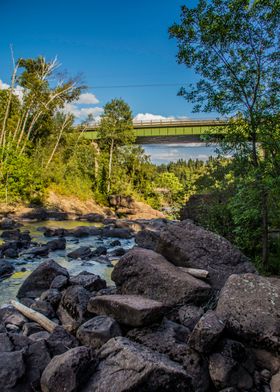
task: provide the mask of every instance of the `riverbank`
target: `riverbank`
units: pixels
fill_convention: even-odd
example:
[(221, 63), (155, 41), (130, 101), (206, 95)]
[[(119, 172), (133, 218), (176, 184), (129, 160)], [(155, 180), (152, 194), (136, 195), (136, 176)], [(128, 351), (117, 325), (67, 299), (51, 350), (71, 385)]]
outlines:
[[(0, 386), (2, 392), (54, 392), (71, 391), (88, 392), (153, 391), (212, 392), (216, 391), (239, 392), (277, 392), (280, 378), (280, 336), (279, 331), (280, 287), (278, 278), (261, 277), (247, 258), (225, 239), (188, 221), (151, 220), (134, 222), (116, 221), (101, 227), (91, 225), (72, 229), (58, 228), (42, 228), (45, 238), (51, 238), (48, 244), (39, 246), (37, 250), (65, 244), (72, 238), (114, 238), (114, 245), (125, 239), (135, 239), (137, 246), (130, 250), (126, 249), (113, 269), (110, 283), (95, 273), (83, 271), (78, 274), (49, 259), (42, 261), (24, 281), (17, 294), (17, 302), (0, 310), (0, 367), (1, 371)], [(98, 247), (86, 249), (76, 244), (77, 248), (72, 254), (78, 260), (97, 256)], [(24, 236), (24, 228), (18, 228), (16, 232)], [(12, 230), (5, 230), (9, 236)]]

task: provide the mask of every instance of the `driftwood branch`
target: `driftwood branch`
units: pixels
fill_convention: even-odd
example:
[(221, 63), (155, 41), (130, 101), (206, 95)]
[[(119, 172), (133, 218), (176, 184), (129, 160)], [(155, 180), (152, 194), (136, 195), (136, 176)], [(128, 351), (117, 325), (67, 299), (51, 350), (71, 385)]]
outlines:
[(197, 278), (202, 279), (206, 279), (208, 277), (209, 273), (207, 270), (200, 269), (188, 268), (183, 267), (179, 267), (182, 271), (186, 272), (191, 275)]
[(11, 303), (14, 307), (16, 309), (25, 316), (31, 320), (35, 321), (36, 322), (46, 330), (51, 333), (52, 333), (57, 326), (58, 325), (40, 313), (34, 310), (29, 308), (22, 304), (12, 299)]

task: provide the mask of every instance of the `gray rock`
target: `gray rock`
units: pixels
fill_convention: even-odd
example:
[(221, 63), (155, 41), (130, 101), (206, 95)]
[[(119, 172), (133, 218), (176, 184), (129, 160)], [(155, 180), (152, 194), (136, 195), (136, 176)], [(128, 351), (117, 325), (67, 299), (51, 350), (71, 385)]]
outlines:
[(67, 288), (63, 294), (60, 304), (57, 311), (57, 314), (64, 328), (70, 333), (75, 332), (80, 325), (87, 320), (88, 316), (87, 311), (87, 306), (90, 296), (90, 292), (78, 285), (74, 285)]
[(34, 247), (27, 250), (22, 253), (22, 255), (36, 257), (44, 257), (48, 256), (49, 250), (49, 248), (48, 247), (43, 245), (43, 246)]
[(62, 327), (61, 326), (57, 326), (47, 339), (47, 344), (52, 356), (59, 355), (64, 353), (70, 349), (73, 348), (80, 346), (78, 341), (74, 336), (70, 334)]
[(106, 255), (107, 253), (107, 248), (103, 246), (101, 246), (97, 247), (92, 253), (93, 258), (94, 257), (98, 257), (102, 255)]
[(112, 279), (115, 281), (118, 291), (123, 294), (136, 294), (143, 295), (149, 298), (163, 302), (166, 305), (173, 305), (180, 303), (188, 302), (192, 301), (196, 303), (202, 302), (208, 298), (211, 292), (211, 287), (206, 283), (201, 280), (197, 279), (173, 265), (162, 256), (150, 250), (139, 248), (134, 248), (121, 258), (115, 267), (112, 273)]
[(46, 331), (41, 331), (34, 333), (30, 335), (29, 334), (29, 338), (33, 341), (37, 341), (46, 340), (50, 337), (50, 333), (49, 333)]
[(9, 305), (4, 307), (0, 309), (0, 320), (4, 325), (11, 324), (12, 324), (20, 328), (22, 328), (25, 323), (29, 320), (13, 307), (14, 306)]
[(83, 271), (76, 276), (70, 277), (69, 283), (72, 285), (78, 285), (83, 286), (83, 287), (91, 292), (94, 291), (98, 291), (102, 289), (106, 288), (106, 281), (100, 278), (100, 276), (89, 272)]
[(40, 299), (42, 301), (48, 302), (55, 310), (58, 306), (62, 295), (60, 291), (56, 289), (48, 289), (41, 294)]
[(194, 328), (197, 323), (204, 313), (203, 308), (192, 305), (185, 305), (181, 307), (180, 307), (178, 311), (178, 315), (179, 317), (180, 323), (191, 330)]
[(65, 250), (66, 246), (66, 239), (64, 238), (59, 238), (47, 242), (45, 245), (49, 250), (50, 251)]
[(32, 304), (30, 308), (42, 314), (48, 318), (52, 318), (55, 317), (55, 313), (53, 308), (51, 304), (48, 302), (40, 300), (37, 300)]
[(5, 260), (0, 260), (0, 280), (2, 280), (7, 278), (12, 275), (15, 269), (13, 265), (9, 261)]
[(148, 325), (162, 319), (165, 308), (162, 303), (139, 296), (131, 295), (107, 295), (94, 297), (89, 300), (88, 307), (89, 312), (99, 315), (106, 315), (111, 317), (123, 324), (135, 327)]
[(196, 325), (189, 338), (188, 342), (190, 347), (201, 353), (209, 353), (218, 341), (223, 333), (225, 326), (224, 322), (218, 318), (215, 312), (210, 310), (204, 314), (201, 318)]
[(0, 333), (0, 352), (12, 352), (14, 348), (14, 347), (10, 339), (8, 334), (6, 333)]
[(0, 352), (0, 388), (1, 392), (11, 392), (15, 386), (16, 387), (20, 380), (23, 376), (25, 372), (25, 367), (23, 355), (22, 351), (15, 351), (13, 352)]
[(110, 317), (106, 316), (97, 316), (88, 321), (80, 326), (78, 330), (76, 335), (78, 339), (83, 345), (92, 347), (93, 348), (99, 348), (105, 343), (112, 338), (118, 336), (122, 336), (122, 332), (119, 325), (115, 320)]
[(67, 254), (68, 257), (74, 259), (87, 259), (91, 257), (92, 252), (89, 246), (83, 246)]
[(38, 332), (42, 332), (43, 330), (43, 329), (40, 325), (35, 322), (29, 322), (25, 323), (22, 329), (22, 332), (24, 336), (28, 336)]
[(97, 360), (92, 349), (83, 346), (71, 349), (65, 353), (54, 357), (47, 366), (44, 371), (41, 378), (41, 386), (42, 392), (73, 392), (80, 391), (82, 386), (87, 380), (97, 365)]
[(168, 359), (165, 355), (157, 353), (126, 338), (118, 337), (110, 340), (102, 347), (99, 353), (101, 361), (95, 373), (93, 374), (85, 388), (81, 389), (81, 392), (89, 392), (93, 391), (100, 392), (106, 392), (114, 390), (119, 392), (138, 391), (153, 391), (157, 392), (164, 391), (168, 392), (181, 391), (187, 392), (192, 391), (191, 380), (180, 365)]
[(66, 288), (68, 284), (68, 280), (69, 280), (67, 276), (61, 275), (57, 275), (53, 280), (50, 286), (51, 289), (56, 289), (60, 291)]
[(40, 296), (45, 290), (49, 289), (52, 282), (56, 276), (62, 275), (68, 277), (69, 275), (67, 270), (52, 260), (47, 260), (39, 265), (25, 280), (21, 286), (16, 297), (21, 298), (27, 297), (32, 298), (36, 298)]
[(216, 311), (218, 316), (226, 321), (228, 331), (242, 339), (255, 345), (259, 348), (263, 348), (273, 352), (280, 352), (280, 331), (279, 327), (280, 309), (280, 280), (276, 278), (267, 278), (259, 276), (255, 274), (245, 274), (241, 275), (231, 275), (220, 295)]
[(178, 266), (205, 269), (209, 271), (209, 279), (211, 284), (214, 289), (218, 289), (222, 288), (226, 280), (231, 274), (236, 273), (255, 272), (255, 268), (239, 250), (224, 238), (192, 223), (193, 222), (187, 220), (180, 222), (173, 222), (167, 223), (157, 231), (148, 229), (142, 231), (137, 234), (136, 239), (137, 244), (141, 247), (151, 249), (161, 254), (165, 257), (172, 263)]

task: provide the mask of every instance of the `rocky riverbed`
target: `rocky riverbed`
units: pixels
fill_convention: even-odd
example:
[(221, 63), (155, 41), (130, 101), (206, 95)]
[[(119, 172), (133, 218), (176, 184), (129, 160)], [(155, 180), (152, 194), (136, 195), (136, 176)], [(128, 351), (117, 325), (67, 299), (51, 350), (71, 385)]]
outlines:
[[(0, 308), (0, 390), (4, 392), (21, 391), (66, 392), (182, 391), (205, 392), (209, 391), (238, 392), (280, 392), (280, 279), (259, 276), (248, 259), (225, 239), (195, 225), (190, 221), (174, 222), (158, 219), (149, 221), (130, 222), (115, 220), (104, 222), (99, 228), (93, 225), (73, 228), (57, 227), (40, 229), (44, 236), (44, 245), (32, 245), (22, 227), (3, 230), (5, 242), (1, 249), (4, 264), (6, 260), (5, 244), (17, 243), (6, 249), (14, 249), (20, 253), (24, 250), (41, 259), (19, 287), (16, 304)], [(78, 270), (66, 268), (62, 262), (48, 258), (57, 247), (62, 248), (77, 238), (103, 242), (88, 246), (80, 242), (64, 253), (60, 257), (74, 258), (81, 268), (93, 260), (114, 257), (117, 262), (112, 271), (112, 282), (94, 270)]]

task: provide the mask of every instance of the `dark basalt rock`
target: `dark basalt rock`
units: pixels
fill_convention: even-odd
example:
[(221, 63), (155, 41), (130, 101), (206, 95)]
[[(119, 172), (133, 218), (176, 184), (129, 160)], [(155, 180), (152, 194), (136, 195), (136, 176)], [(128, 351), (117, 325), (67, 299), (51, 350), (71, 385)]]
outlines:
[(12, 219), (8, 218), (2, 218), (0, 221), (0, 230), (11, 230), (19, 227), (22, 226), (20, 223)]
[(31, 240), (31, 238), (29, 232), (27, 231), (22, 232), (18, 229), (12, 229), (14, 230), (8, 230), (2, 232), (1, 237), (2, 238), (6, 240), (19, 241), (25, 241), (30, 242)]
[(230, 275), (234, 273), (238, 273), (255, 272), (255, 268), (241, 252), (226, 239), (201, 227), (197, 226), (190, 221), (186, 220), (181, 222), (175, 222), (166, 223), (164, 227), (159, 230), (154, 230), (146, 229), (140, 232), (136, 236), (136, 242), (141, 247), (151, 249), (163, 255), (168, 260), (175, 265), (183, 267), (188, 267), (209, 270), (209, 280), (213, 288), (218, 290), (222, 288), (225, 282)]
[(37, 246), (39, 247), (34, 247), (27, 250), (22, 253), (22, 255), (29, 257), (44, 257), (48, 256), (49, 250), (50, 249), (46, 246)]
[(103, 246), (101, 246), (97, 247), (92, 253), (91, 256), (96, 257), (98, 257), (102, 255), (106, 255), (107, 253), (107, 248)]
[(39, 265), (26, 279), (23, 283), (18, 292), (17, 297), (22, 298), (26, 297), (33, 298), (39, 297), (45, 290), (49, 289), (52, 282), (56, 276), (62, 275), (68, 277), (69, 275), (67, 270), (52, 260), (47, 260)]
[(55, 239), (48, 242), (44, 245), (50, 250), (48, 251), (65, 250), (66, 246), (66, 239), (64, 238), (58, 238), (60, 239)]
[(25, 323), (29, 320), (13, 307), (13, 306), (10, 305), (5, 307), (0, 308), (0, 322), (4, 324), (4, 325), (11, 324), (12, 324), (20, 328), (22, 328)]
[(88, 213), (90, 214), (85, 214), (79, 217), (78, 220), (82, 221), (86, 221), (94, 223), (102, 223), (104, 221), (105, 217), (104, 215), (96, 213)]
[(78, 285), (82, 286), (87, 290), (91, 292), (100, 290), (106, 288), (106, 281), (100, 278), (100, 277), (101, 276), (90, 273), (91, 272), (82, 271), (82, 272), (77, 275), (78, 276), (71, 277), (69, 281), (70, 285)]
[(129, 229), (115, 228), (105, 228), (103, 229), (102, 230), (102, 234), (101, 232), (102, 237), (112, 237), (124, 239), (128, 239), (132, 238), (132, 234), (130, 230)]
[(24, 336), (28, 336), (38, 332), (42, 332), (43, 330), (43, 329), (40, 325), (35, 322), (28, 322), (23, 325), (22, 332)]
[(224, 330), (225, 326), (224, 322), (220, 319), (218, 317), (214, 311), (210, 310), (201, 318), (196, 325), (189, 338), (188, 342), (190, 347), (201, 353), (205, 353), (206, 354), (210, 352), (215, 345), (219, 340)]
[(41, 379), (41, 384), (42, 392), (73, 392), (80, 391), (83, 384), (85, 384), (87, 380), (97, 366), (98, 361), (92, 349), (83, 346), (81, 347), (73, 348), (63, 354), (55, 356), (50, 362), (43, 372)]
[(240, 275), (234, 275), (230, 276), (223, 289), (220, 295), (216, 311), (219, 317), (226, 321), (227, 330), (247, 343), (249, 342), (259, 348), (263, 348), (276, 353), (280, 354), (280, 331), (279, 327), (280, 311), (280, 279), (276, 278), (268, 278), (253, 274), (244, 274)]
[(115, 281), (118, 291), (123, 294), (139, 294), (155, 300), (163, 302), (164, 304), (173, 306), (179, 303), (187, 303), (192, 301), (197, 303), (205, 301), (210, 295), (211, 291), (211, 287), (206, 283), (201, 280), (197, 279), (168, 262), (163, 256), (150, 250), (139, 248), (134, 248), (121, 258), (115, 267), (112, 273), (112, 279)]
[(0, 388), (1, 392), (11, 392), (17, 385), (25, 373), (25, 367), (23, 353), (19, 351), (13, 352), (0, 352)]
[(60, 291), (56, 289), (48, 289), (41, 294), (40, 299), (42, 301), (44, 301), (48, 303), (55, 309), (57, 308), (60, 302), (61, 298), (62, 295)]
[(60, 291), (66, 288), (68, 284), (69, 278), (68, 280), (68, 276), (60, 275), (59, 275), (55, 277), (51, 283), (50, 288), (51, 289), (56, 289)]
[(67, 254), (68, 257), (74, 259), (88, 259), (91, 257), (92, 253), (91, 248), (87, 246), (83, 246)]
[(185, 305), (181, 307), (180, 307), (178, 311), (178, 316), (180, 323), (191, 330), (193, 330), (193, 329), (201, 317), (203, 316), (204, 312), (202, 308), (194, 305)]
[(99, 315), (106, 315), (113, 318), (122, 324), (134, 327), (145, 326), (161, 320), (166, 309), (161, 302), (134, 295), (105, 295), (90, 298), (88, 305), (89, 312)]
[(85, 323), (80, 326), (78, 330), (76, 335), (78, 339), (83, 345), (92, 347), (96, 349), (101, 347), (105, 343), (112, 338), (118, 336), (122, 336), (122, 332), (119, 325), (113, 318), (105, 316), (98, 316), (91, 319)]
[(67, 288), (63, 294), (60, 304), (57, 311), (57, 314), (64, 328), (69, 332), (75, 332), (79, 326), (89, 318), (87, 310), (87, 306), (90, 296), (90, 292), (82, 287), (83, 286), (75, 285)]
[(15, 259), (13, 258), (18, 258), (19, 255), (17, 250), (16, 250), (12, 248), (9, 248), (3, 251), (3, 256), (6, 258), (10, 258)]
[(5, 260), (0, 260), (0, 280), (2, 280), (7, 278), (12, 275), (15, 269), (13, 265), (9, 261)]
[(50, 352), (52, 356), (54, 356), (59, 355), (64, 353), (68, 350), (79, 346), (79, 343), (77, 339), (72, 335), (67, 332), (63, 327), (59, 326), (57, 326), (47, 339), (47, 345)]
[(80, 392), (88, 392), (94, 391), (103, 392), (107, 392), (111, 390), (113, 385), (114, 390), (119, 392), (130, 391), (164, 391), (168, 392), (181, 391), (187, 392), (194, 391), (191, 384), (191, 379), (180, 365), (172, 361), (167, 357), (122, 337), (118, 337), (110, 340), (100, 349), (99, 356), (101, 361), (86, 386)]
[(32, 304), (30, 308), (42, 314), (48, 318), (50, 318), (50, 319), (55, 317), (55, 313), (53, 307), (49, 302), (41, 300), (37, 300)]

